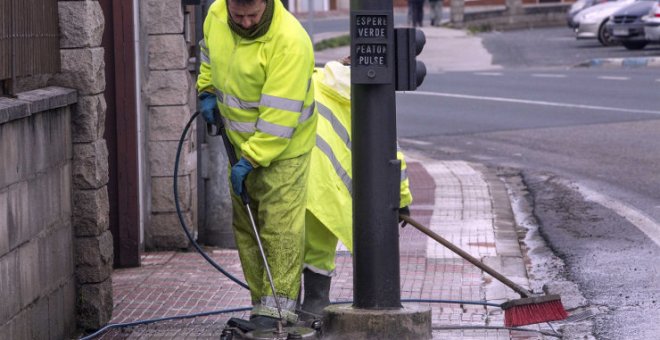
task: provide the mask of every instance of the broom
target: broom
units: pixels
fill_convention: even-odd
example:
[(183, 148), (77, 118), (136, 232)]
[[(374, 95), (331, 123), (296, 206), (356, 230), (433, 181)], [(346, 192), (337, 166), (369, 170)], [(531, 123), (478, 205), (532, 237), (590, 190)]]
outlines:
[(521, 295), (521, 299), (511, 300), (502, 304), (501, 307), (505, 312), (505, 327), (514, 327), (544, 322), (567, 319), (568, 315), (563, 306), (559, 295), (538, 295), (516, 284), (501, 274), (481, 262), (466, 252), (406, 215), (399, 214), (399, 218), (404, 222), (410, 224), (436, 241), (479, 268), (489, 274)]

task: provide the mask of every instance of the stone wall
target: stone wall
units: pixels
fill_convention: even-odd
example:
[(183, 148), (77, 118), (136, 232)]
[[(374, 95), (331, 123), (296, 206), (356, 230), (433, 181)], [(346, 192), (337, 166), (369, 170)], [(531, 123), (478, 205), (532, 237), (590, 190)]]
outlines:
[(507, 7), (478, 11), (466, 12), (462, 6), (463, 0), (452, 0), (452, 5), (456, 4), (456, 6), (451, 8), (451, 23), (452, 27), (461, 28), (470, 28), (478, 31), (523, 29), (528, 28), (565, 25), (565, 14), (571, 3), (554, 3), (534, 5), (523, 5), (524, 1), (518, 0), (507, 0)]
[[(149, 250), (158, 249), (178, 249), (187, 248), (190, 244), (181, 228), (175, 208), (173, 194), (173, 179), (174, 163), (178, 142), (185, 126), (191, 115), (190, 105), (195, 103), (194, 88), (188, 69), (188, 49), (184, 36), (184, 16), (181, 0), (141, 0), (141, 25), (146, 31), (145, 78), (146, 82), (143, 88), (143, 98), (148, 108), (148, 152), (151, 183), (151, 214), (148, 224), (145, 228), (145, 248)], [(179, 198), (184, 217), (191, 229), (196, 225), (196, 145), (193, 131), (185, 140), (180, 162), (178, 182)]]
[(111, 277), (113, 262), (113, 249), (112, 236), (109, 229), (109, 203), (107, 187), (108, 179), (108, 152), (104, 134), (106, 103), (103, 93), (105, 89), (104, 50), (101, 46), (102, 35), (105, 26), (103, 14), (100, 3), (93, 1), (59, 1), (61, 73), (54, 76), (49, 83), (76, 89), (78, 93), (78, 103), (71, 112), (71, 135), (73, 155), (71, 168), (72, 178), (72, 221), (74, 229), (76, 292), (77, 324), (83, 329), (97, 329), (107, 323), (112, 315), (112, 294)]
[(70, 337), (75, 332), (75, 312), (74, 233), (72, 223), (72, 130), (71, 125), (72, 105), (77, 99), (75, 90), (53, 87), (20, 93), (16, 99), (0, 98), (0, 339), (62, 339)]

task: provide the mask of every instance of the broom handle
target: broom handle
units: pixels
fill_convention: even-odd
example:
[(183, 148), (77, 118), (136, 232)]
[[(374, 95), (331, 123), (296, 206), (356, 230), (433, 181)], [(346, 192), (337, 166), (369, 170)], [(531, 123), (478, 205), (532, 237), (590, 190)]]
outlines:
[(399, 214), (399, 217), (405, 222), (412, 225), (416, 228), (461, 257), (492, 276), (518, 293), (523, 297), (526, 298), (532, 295), (529, 291), (510, 280), (498, 272), (481, 262), (477, 259), (426, 227), (422, 225), (408, 216)]

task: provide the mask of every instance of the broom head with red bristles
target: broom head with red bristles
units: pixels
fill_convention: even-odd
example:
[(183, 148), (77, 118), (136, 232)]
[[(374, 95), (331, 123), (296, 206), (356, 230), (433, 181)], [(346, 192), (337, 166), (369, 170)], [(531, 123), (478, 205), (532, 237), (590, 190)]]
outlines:
[(563, 306), (559, 295), (544, 295), (542, 296), (528, 297), (509, 301), (501, 305), (505, 313), (505, 327), (514, 327), (545, 322), (561, 320), (567, 319), (568, 315)]

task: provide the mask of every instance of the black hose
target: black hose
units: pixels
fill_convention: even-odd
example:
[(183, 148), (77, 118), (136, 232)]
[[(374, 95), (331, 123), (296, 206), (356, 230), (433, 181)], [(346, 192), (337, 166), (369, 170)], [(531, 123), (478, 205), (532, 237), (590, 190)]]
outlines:
[[(401, 302), (412, 303), (440, 303), (466, 305), (480, 305), (501, 308), (501, 304), (496, 303), (492, 303), (485, 301), (459, 300), (434, 299), (433, 299), (401, 299)], [(350, 300), (346, 300), (344, 301), (339, 301), (331, 302), (332, 305), (339, 304), (350, 304), (354, 302)]]
[(184, 141), (190, 127), (199, 113), (197, 110), (192, 116), (186, 125), (183, 131), (177, 147), (176, 157), (175, 158), (173, 187), (174, 191), (174, 198), (177, 214), (181, 225), (186, 235), (194, 247), (207, 262), (211, 264), (214, 268), (245, 289), (249, 289), (248, 285), (229, 273), (205, 253), (194, 239), (183, 217), (180, 207), (178, 196), (178, 171), (180, 156)]
[(501, 308), (501, 304), (496, 303), (492, 303), (485, 301), (481, 301), (459, 300), (454, 300), (432, 299), (401, 299), (401, 302), (420, 303), (441, 303), (465, 305), (480, 305)]
[(494, 330), (506, 330), (510, 331), (531, 332), (538, 333), (544, 335), (559, 338), (563, 336), (560, 334), (537, 330), (517, 327), (512, 327), (490, 326), (482, 326), (476, 325), (472, 326), (468, 325), (464, 325), (462, 326), (435, 326), (431, 328), (434, 330)]
[[(175, 316), (141, 320), (132, 322), (109, 324), (98, 330), (94, 333), (80, 339), (81, 340), (90, 340), (112, 329), (119, 328), (150, 324), (163, 321), (177, 320), (181, 319), (221, 314), (246, 311), (251, 310), (253, 307), (240, 307), (238, 308), (228, 309)], [(500, 327), (494, 326), (435, 326), (433, 330), (449, 330), (472, 329), (496, 329), (516, 331), (536, 332), (545, 335), (559, 337), (559, 335), (542, 331), (523, 328)], [(435, 299), (402, 299), (401, 302), (416, 303), (437, 303), (458, 304), (481, 305), (493, 307), (500, 307), (500, 304), (483, 301), (451, 300)], [(350, 304), (354, 302), (350, 300), (344, 301), (335, 301), (330, 304)]]
[(247, 311), (252, 309), (251, 305), (250, 307), (243, 307), (213, 311), (182, 315), (142, 320), (132, 322), (120, 323), (109, 324), (96, 331), (96, 332), (89, 335), (80, 339), (81, 340), (89, 340), (94, 338), (104, 333), (109, 330), (116, 328), (130, 327), (140, 325), (144, 325), (164, 321), (177, 320), (189, 318), (221, 314), (238, 312)]
[[(191, 243), (200, 255), (217, 270), (236, 283), (245, 288), (249, 289), (248, 285), (226, 271), (203, 251), (199, 245), (194, 239), (184, 219), (181, 211), (178, 193), (178, 171), (180, 160), (180, 156), (185, 138), (192, 124), (199, 115), (199, 112), (195, 112), (187, 123), (183, 131), (177, 146), (177, 150), (175, 158), (173, 186), (176, 211), (181, 225), (184, 232)], [(102, 334), (111, 329), (117, 328), (128, 327), (153, 323), (163, 321), (174, 320), (211, 315), (244, 311), (251, 310), (253, 307), (239, 307), (241, 308), (226, 309), (215, 311), (159, 318), (135, 321), (133, 322), (109, 324), (96, 331), (96, 332), (80, 339), (81, 340), (87, 340), (92, 339)]]

